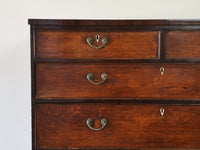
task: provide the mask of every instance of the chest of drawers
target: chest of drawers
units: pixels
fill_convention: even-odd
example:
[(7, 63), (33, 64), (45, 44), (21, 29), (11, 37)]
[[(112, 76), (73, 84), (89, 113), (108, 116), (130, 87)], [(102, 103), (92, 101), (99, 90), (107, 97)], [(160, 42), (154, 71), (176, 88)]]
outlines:
[(54, 20), (28, 19), (31, 26), (31, 55), (32, 77), (32, 150), (50, 150), (85, 149), (200, 149), (200, 32), (200, 21), (153, 20)]

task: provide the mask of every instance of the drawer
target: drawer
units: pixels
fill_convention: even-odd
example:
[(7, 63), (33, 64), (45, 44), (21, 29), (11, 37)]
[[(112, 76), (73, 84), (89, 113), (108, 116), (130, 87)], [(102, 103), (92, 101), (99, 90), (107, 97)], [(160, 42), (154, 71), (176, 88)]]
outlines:
[[(114, 32), (86, 32), (82, 31), (80, 32), (76, 31), (58, 30), (40, 30), (36, 32), (36, 54), (38, 58), (59, 59), (103, 59), (116, 58), (114, 59), (120, 58), (124, 59), (126, 58), (149, 59), (154, 58), (155, 60), (158, 56), (158, 31), (134, 32), (124, 32), (118, 31)], [(95, 49), (99, 47), (101, 49)], [(97, 41), (97, 36), (98, 38), (98, 44)]]
[(167, 58), (180, 59), (185, 59), (189, 58), (192, 59), (197, 58), (195, 59), (200, 58), (200, 30), (197, 30), (193, 31), (168, 31), (166, 34), (166, 48)]
[[(145, 99), (159, 99), (157, 100), (166, 99), (190, 99), (194, 100), (196, 99), (200, 100), (200, 82), (199, 78), (200, 70), (200, 64), (190, 64), (192, 65), (184, 64), (126, 64), (128, 63), (120, 64), (98, 64), (100, 63), (92, 64), (55, 64), (38, 64), (36, 67), (36, 98), (41, 99), (65, 99), (88, 98), (94, 99), (95, 98), (122, 98)], [(163, 76), (161, 73), (161, 67), (165, 68), (164, 69)]]
[[(168, 105), (138, 105), (123, 103), (119, 104), (113, 103), (106, 103), (108, 104), (98, 103), (94, 104), (90, 103), (86, 104), (82, 103), (76, 104), (38, 104), (36, 112), (36, 147), (41, 149), (54, 148), (52, 149), (95, 148), (107, 149), (116, 148), (182, 148), (193, 148), (200, 149), (200, 141), (199, 143), (200, 135), (200, 106), (184, 106), (176, 105), (172, 106)], [(90, 119), (88, 124), (85, 122)], [(164, 109), (164, 113), (160, 114)], [(97, 129), (97, 131), (91, 130), (93, 129)]]

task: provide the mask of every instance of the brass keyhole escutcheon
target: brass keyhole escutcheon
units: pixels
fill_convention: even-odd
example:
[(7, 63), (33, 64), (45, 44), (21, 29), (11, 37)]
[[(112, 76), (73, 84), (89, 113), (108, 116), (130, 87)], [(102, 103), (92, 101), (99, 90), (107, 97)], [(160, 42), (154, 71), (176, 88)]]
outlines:
[(98, 44), (100, 37), (99, 33), (97, 36), (96, 34), (96, 41)]
[(160, 112), (161, 117), (165, 116), (164, 115), (164, 111), (165, 111), (163, 107), (162, 109), (161, 107)]
[(161, 67), (160, 70), (162, 77), (164, 74), (164, 67)]
[(97, 47), (95, 46), (93, 46), (94, 41), (96, 40), (97, 44), (98, 43), (100, 39), (100, 35), (99, 34), (95, 36), (95, 38), (92, 37), (94, 36), (91, 36), (87, 37), (87, 42), (90, 47), (94, 49), (101, 49), (105, 47), (108, 42), (108, 37), (105, 37), (105, 36), (101, 38), (102, 45)]

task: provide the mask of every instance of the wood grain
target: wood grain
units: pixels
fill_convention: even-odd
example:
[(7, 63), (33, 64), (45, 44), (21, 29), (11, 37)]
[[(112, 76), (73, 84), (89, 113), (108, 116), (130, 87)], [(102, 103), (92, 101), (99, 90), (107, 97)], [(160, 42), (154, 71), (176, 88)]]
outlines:
[[(186, 65), (188, 64), (107, 64), (102, 64), (38, 64), (36, 68), (36, 97), (40, 99), (47, 99), (58, 98), (62, 99), (79, 98), (123, 98), (146, 99), (156, 99), (160, 100), (165, 99), (179, 99), (183, 100), (184, 99), (188, 100), (193, 99), (200, 99), (200, 82), (199, 78), (200, 70), (200, 65), (198, 64)], [(86, 78), (86, 76), (89, 72), (93, 73), (95, 78), (94, 81), (99, 83), (101, 80), (100, 75), (104, 72), (108, 74), (108, 79), (104, 84), (100, 85), (94, 85), (89, 82)], [(160, 72), (160, 67), (164, 67), (165, 70), (163, 77)]]
[(200, 30), (195, 30), (197, 31), (168, 31), (166, 34), (166, 48), (167, 58), (183, 59), (190, 58), (190, 59), (195, 58), (200, 58)]
[[(200, 149), (200, 83), (199, 79), (200, 69), (200, 20), (74, 20), (28, 19), (31, 26), (31, 43), (32, 97), (32, 150), (42, 150), (91, 149), (149, 149), (153, 150), (158, 149)], [(102, 49), (98, 50), (90, 48), (86, 42), (88, 36), (94, 36), (100, 33), (100, 37), (107, 36), (109, 40), (108, 44)], [(90, 117), (95, 120), (94, 128), (99, 128), (101, 118), (105, 117), (108, 121), (108, 125), (101, 131), (91, 131), (86, 124), (86, 119)], [(108, 75), (108, 79), (104, 84), (97, 86), (91, 84), (86, 78), (88, 72), (93, 73), (95, 77), (94, 82), (101, 82), (100, 74), (105, 71)], [(160, 116), (160, 108), (164, 108), (165, 112), (163, 117)], [(165, 71), (162, 77), (160, 73), (160, 67), (164, 67)], [(99, 44), (94, 43), (95, 46), (101, 46), (101, 39)]]
[[(104, 32), (100, 31), (100, 32), (95, 31), (93, 32), (82, 31), (76, 32), (78, 31), (56, 30), (49, 30), (45, 31), (36, 31), (36, 50), (38, 58), (43, 58), (66, 59), (72, 59), (77, 58), (86, 59), (90, 58), (95, 59), (118, 58), (140, 58), (144, 59), (157, 58), (158, 56), (158, 31), (140, 32), (124, 32), (120, 31), (110, 32)], [(102, 45), (101, 40), (102, 37), (106, 36), (109, 40), (105, 47), (101, 49), (95, 49), (90, 47), (87, 42), (87, 37), (91, 36), (95, 39), (96, 34), (100, 34), (100, 39), (98, 43), (95, 41), (92, 46), (98, 47)]]
[[(159, 105), (138, 105), (122, 103), (122, 104), (113, 103), (105, 104), (94, 104), (90, 103), (86, 104), (82, 103), (83, 104), (41, 104), (37, 105), (36, 118), (37, 116), (36, 127), (37, 148), (53, 148), (57, 149), (61, 148), (65, 149), (70, 148), (100, 148), (104, 149), (109, 148), (162, 148), (195, 148), (200, 149), (200, 130), (199, 126), (200, 122), (200, 106), (181, 106)], [(86, 121), (89, 117), (95, 120), (94, 128), (100, 128), (100, 119), (105, 118), (108, 120), (108, 125), (100, 131), (93, 131), (88, 128), (86, 124)], [(163, 117), (160, 116), (160, 108), (164, 108), (165, 112)]]
[[(123, 25), (132, 26), (155, 26), (166, 25), (164, 24), (168, 22), (165, 20), (84, 20), (69, 20), (71, 19), (64, 20), (58, 19), (60, 20), (52, 19), (29, 19), (28, 22), (29, 24), (34, 25), (46, 25), (63, 26), (101, 26), (105, 25), (110, 26), (119, 26)], [(189, 21), (191, 22), (189, 23), (195, 23), (193, 22)]]
[(123, 25), (132, 26), (175, 26), (186, 26), (190, 25), (191, 26), (200, 25), (200, 20), (196, 19), (190, 20), (192, 19), (186, 19), (174, 20), (176, 19), (170, 20), (151, 20), (153, 19), (145, 20), (140, 19), (136, 20), (96, 20), (79, 20), (61, 19), (29, 19), (28, 22), (31, 25), (36, 25), (40, 26), (45, 25), (53, 26), (51, 25), (58, 26), (100, 26), (104, 25), (111, 26), (125, 26)]

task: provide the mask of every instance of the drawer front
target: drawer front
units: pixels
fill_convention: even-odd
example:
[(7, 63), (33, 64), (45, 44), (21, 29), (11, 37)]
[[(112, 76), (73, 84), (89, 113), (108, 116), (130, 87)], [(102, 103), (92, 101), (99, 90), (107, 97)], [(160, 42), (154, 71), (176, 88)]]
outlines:
[[(112, 103), (102, 104), (104, 103), (94, 104), (90, 103), (86, 104), (38, 104), (36, 112), (36, 147), (41, 148), (104, 148), (158, 148), (200, 148), (200, 141), (199, 143), (200, 135), (200, 106), (186, 106), (154, 105), (135, 105), (131, 103), (118, 104)], [(108, 121), (103, 126), (104, 128), (98, 131), (94, 131), (90, 129), (86, 122), (88, 118), (92, 119), (94, 124), (90, 126), (95, 129), (98, 129), (102, 127), (100, 121), (104, 118)], [(164, 113), (161, 117), (160, 109), (164, 108)]]
[[(85, 32), (67, 31), (49, 30), (44, 31), (36, 31), (36, 49), (37, 57), (40, 58), (69, 59), (73, 59), (77, 58), (82, 59), (88, 59), (92, 58), (95, 59), (118, 58), (135, 58), (146, 59), (157, 58), (158, 54), (158, 31), (144, 32), (119, 32), (121, 31), (113, 32)], [(93, 42), (89, 42), (91, 46), (87, 43), (87, 37), (93, 37)], [(106, 37), (108, 38), (107, 43), (102, 43), (102, 39)], [(99, 39), (98, 44), (96, 40), (96, 35), (99, 35)], [(90, 47), (99, 47), (104, 46), (103, 48), (97, 49)]]
[[(41, 99), (62, 98), (60, 99), (81, 98), (130, 98), (139, 99), (143, 98), (148, 99), (194, 99), (200, 99), (200, 82), (199, 78), (200, 70), (200, 65), (198, 64), (186, 65), (188, 64), (100, 64), (95, 64), (38, 64), (36, 68), (36, 98)], [(107, 78), (101, 78), (102, 73), (107, 73)], [(88, 74), (91, 76), (90, 72), (93, 74), (94, 79), (91, 78), (87, 79)], [(161, 73), (160, 68), (163, 67), (164, 69), (163, 76)], [(105, 82), (99, 85), (94, 85), (94, 83), (100, 83)], [(90, 82), (94, 82), (93, 84)]]
[(200, 30), (196, 31), (168, 31), (166, 35), (166, 46), (167, 58), (179, 59), (196, 58), (200, 58)]

